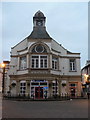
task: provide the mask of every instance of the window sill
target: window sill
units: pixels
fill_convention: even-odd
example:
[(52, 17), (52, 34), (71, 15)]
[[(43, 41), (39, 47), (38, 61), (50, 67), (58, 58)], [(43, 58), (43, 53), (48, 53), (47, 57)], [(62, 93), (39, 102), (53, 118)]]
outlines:
[(48, 70), (48, 68), (29, 68), (32, 70)]
[(61, 70), (55, 69), (51, 69), (54, 71), (59, 71)]
[(68, 72), (78, 72), (75, 70), (71, 71), (71, 70)]
[(16, 71), (24, 71), (29, 69), (27, 68), (23, 69), (19, 69)]

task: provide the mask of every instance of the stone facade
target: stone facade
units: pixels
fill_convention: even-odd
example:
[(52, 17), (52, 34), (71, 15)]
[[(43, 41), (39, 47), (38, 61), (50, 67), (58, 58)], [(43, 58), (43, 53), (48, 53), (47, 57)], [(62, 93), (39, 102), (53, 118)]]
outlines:
[(47, 32), (46, 30), (45, 23), (46, 18), (42, 12), (40, 11), (39, 11), (34, 15), (33, 20), (33, 30), (29, 36), (12, 48), (11, 49), (11, 56), (10, 69), (8, 73), (10, 78), (10, 89), (11, 95), (24, 95), (32, 97), (30, 98), (34, 98), (38, 99), (42, 98), (42, 99), (57, 95), (63, 95), (67, 94), (73, 97), (82, 95), (81, 94), (81, 82), (80, 63), (80, 53), (74, 53), (70, 52), (61, 45), (54, 40), (50, 36)]

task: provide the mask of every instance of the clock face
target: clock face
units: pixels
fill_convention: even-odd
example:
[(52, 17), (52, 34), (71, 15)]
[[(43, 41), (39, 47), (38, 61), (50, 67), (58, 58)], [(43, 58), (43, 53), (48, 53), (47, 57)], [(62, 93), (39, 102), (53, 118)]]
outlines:
[(37, 25), (39, 26), (42, 26), (42, 21), (37, 21)]

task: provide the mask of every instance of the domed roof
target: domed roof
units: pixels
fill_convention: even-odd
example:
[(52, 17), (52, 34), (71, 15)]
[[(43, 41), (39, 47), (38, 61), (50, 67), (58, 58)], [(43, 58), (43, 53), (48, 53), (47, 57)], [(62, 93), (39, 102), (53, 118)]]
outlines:
[(45, 17), (43, 13), (39, 10), (39, 11), (35, 13), (34, 17)]

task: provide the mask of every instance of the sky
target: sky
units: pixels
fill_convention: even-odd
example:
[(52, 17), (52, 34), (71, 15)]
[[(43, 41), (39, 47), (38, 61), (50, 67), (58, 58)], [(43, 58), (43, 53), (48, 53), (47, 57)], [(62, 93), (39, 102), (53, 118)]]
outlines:
[(33, 17), (35, 13), (39, 10), (43, 12), (46, 17), (46, 28), (50, 36), (59, 43), (62, 44), (63, 47), (72, 52), (82, 53), (81, 54), (81, 67), (84, 67), (85, 64), (88, 59), (88, 2), (2, 2), (2, 6), (0, 3), (0, 14), (2, 14), (2, 17), (0, 17), (0, 40), (0, 56), (2, 56), (0, 60), (1, 63), (3, 59), (4, 60), (10, 60), (10, 54), (11, 48), (21, 41), (29, 35), (33, 29)]

